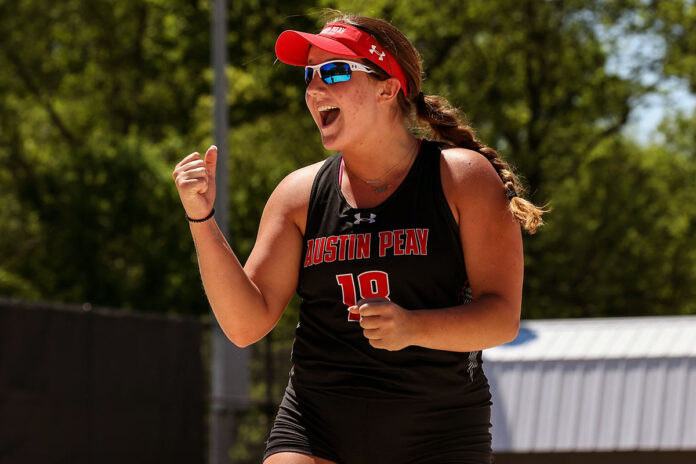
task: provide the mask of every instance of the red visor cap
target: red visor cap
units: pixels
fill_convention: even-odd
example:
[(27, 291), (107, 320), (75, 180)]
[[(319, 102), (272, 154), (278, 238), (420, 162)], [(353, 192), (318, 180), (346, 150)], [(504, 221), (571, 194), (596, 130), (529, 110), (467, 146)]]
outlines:
[(328, 25), (318, 34), (313, 34), (291, 30), (282, 32), (276, 42), (275, 51), (279, 60), (287, 64), (298, 66), (306, 66), (310, 46), (315, 46), (327, 52), (336, 54), (341, 56), (363, 58), (370, 61), (400, 82), (404, 95), (408, 95), (408, 89), (406, 77), (401, 67), (393, 56), (379, 44), (373, 36), (351, 25), (340, 23), (333, 23)]

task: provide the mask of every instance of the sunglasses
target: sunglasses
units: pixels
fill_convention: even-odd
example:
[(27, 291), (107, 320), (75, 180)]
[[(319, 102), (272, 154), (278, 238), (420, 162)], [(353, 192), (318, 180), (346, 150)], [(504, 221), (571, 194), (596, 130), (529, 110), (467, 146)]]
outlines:
[(305, 81), (307, 85), (312, 81), (315, 70), (318, 70), (320, 78), (327, 84), (332, 84), (340, 82), (345, 82), (350, 80), (353, 71), (359, 71), (369, 73), (375, 73), (372, 69), (359, 63), (349, 61), (337, 60), (333, 60), (327, 62), (315, 65), (309, 65), (305, 66)]

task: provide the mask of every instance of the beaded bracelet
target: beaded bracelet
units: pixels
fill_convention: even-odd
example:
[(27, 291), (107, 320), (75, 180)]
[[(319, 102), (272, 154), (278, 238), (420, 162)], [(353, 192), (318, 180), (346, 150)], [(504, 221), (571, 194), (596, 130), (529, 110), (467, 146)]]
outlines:
[(214, 213), (215, 213), (215, 209), (213, 208), (211, 212), (204, 218), (200, 219), (196, 219), (190, 218), (185, 212), (185, 217), (188, 222), (197, 223), (201, 223), (206, 221), (213, 217)]

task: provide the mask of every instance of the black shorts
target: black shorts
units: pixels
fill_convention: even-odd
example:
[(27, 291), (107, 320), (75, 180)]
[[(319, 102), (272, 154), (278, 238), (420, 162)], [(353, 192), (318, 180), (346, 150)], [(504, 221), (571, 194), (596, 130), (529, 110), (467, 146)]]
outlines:
[(466, 396), (466, 400), (447, 401), (442, 399), (424, 401), (410, 400), (381, 400), (357, 398), (294, 389), (291, 381), (287, 388), (267, 443), (264, 459), (275, 453), (289, 451), (315, 456), (343, 464), (491, 464), (490, 395), (487, 385)]

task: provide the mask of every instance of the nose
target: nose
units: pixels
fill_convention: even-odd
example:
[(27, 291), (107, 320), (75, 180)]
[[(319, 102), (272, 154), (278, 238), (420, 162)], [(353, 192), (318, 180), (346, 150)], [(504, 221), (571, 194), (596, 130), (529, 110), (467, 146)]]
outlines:
[(306, 91), (306, 95), (314, 95), (321, 91), (325, 90), (327, 84), (323, 81), (319, 75), (319, 72), (314, 72), (311, 80), (307, 86)]

